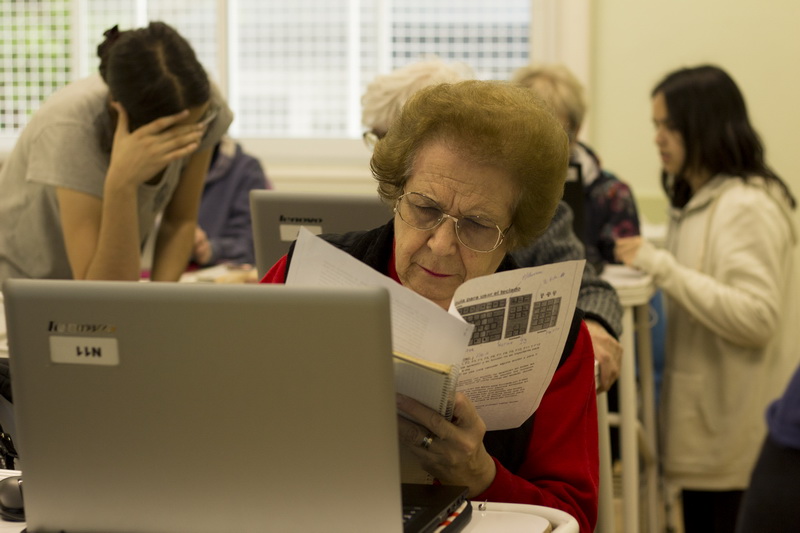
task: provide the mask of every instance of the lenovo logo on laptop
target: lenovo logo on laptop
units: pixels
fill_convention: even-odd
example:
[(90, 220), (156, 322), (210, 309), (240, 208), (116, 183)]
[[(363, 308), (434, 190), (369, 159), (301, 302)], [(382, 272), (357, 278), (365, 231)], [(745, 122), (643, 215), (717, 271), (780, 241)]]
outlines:
[(48, 325), (48, 332), (53, 333), (49, 339), (51, 362), (65, 364), (81, 364), (115, 366), (119, 364), (119, 353), (117, 339), (113, 337), (100, 337), (74, 336), (68, 334), (77, 333), (85, 335), (100, 334), (114, 334), (117, 330), (116, 326), (104, 324), (89, 324), (61, 323), (50, 321)]
[(79, 333), (83, 334), (100, 333), (116, 333), (116, 326), (103, 324), (85, 324), (61, 323), (50, 321), (48, 325), (48, 331), (55, 333)]

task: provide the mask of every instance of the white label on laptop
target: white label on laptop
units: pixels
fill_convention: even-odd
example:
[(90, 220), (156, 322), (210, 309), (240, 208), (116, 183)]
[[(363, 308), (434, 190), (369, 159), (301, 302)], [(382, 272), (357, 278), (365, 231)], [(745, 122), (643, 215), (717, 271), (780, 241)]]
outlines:
[(95, 365), (115, 366), (119, 364), (118, 342), (116, 338), (96, 337), (56, 336), (50, 336), (50, 358), (53, 363)]
[(284, 224), (280, 224), (280, 237), (283, 242), (292, 242), (297, 239), (300, 228), (304, 227), (310, 231), (313, 235), (319, 235), (323, 233), (322, 226), (316, 225), (285, 224)]

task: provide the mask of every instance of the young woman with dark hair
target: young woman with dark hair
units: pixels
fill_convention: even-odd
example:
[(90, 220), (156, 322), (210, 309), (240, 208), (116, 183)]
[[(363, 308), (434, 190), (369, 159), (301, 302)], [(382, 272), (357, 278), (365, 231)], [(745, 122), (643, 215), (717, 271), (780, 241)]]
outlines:
[(0, 219), (14, 221), (14, 226), (0, 233), (0, 281), (9, 277), (139, 280), (141, 248), (155, 224), (156, 216), (162, 214), (153, 262), (152, 280), (177, 280), (186, 267), (191, 252), (201, 192), (213, 148), (232, 122), (232, 113), (211, 83), (188, 42), (168, 25), (154, 21), (144, 28), (121, 32), (115, 27), (105, 33), (105, 40), (98, 48), (100, 73), (75, 82), (56, 92), (44, 103), (21, 134), (0, 175)]
[(681, 490), (685, 532), (733, 532), (739, 505), (766, 433), (764, 409), (783, 390), (796, 363), (795, 348), (798, 317), (794, 294), (793, 248), (797, 242), (792, 218), (795, 201), (788, 187), (765, 162), (763, 145), (749, 120), (743, 96), (730, 76), (715, 65), (677, 70), (664, 78), (651, 93), (657, 147), (663, 164), (663, 183), (671, 204), (666, 249), (659, 249), (637, 237), (617, 240), (616, 253), (623, 262), (649, 273), (666, 296), (667, 332), (664, 376), (660, 407), (664, 474), (668, 484)]
[(723, 70), (714, 66), (707, 65), (679, 70), (667, 76), (654, 89), (651, 96), (669, 110), (669, 123), (666, 127), (682, 136), (685, 152), (681, 168), (674, 168), (675, 159), (666, 161), (662, 174), (662, 182), (673, 207), (684, 207), (691, 196), (691, 188), (687, 180), (693, 172), (700, 172), (711, 176), (724, 175), (745, 180), (756, 177), (775, 183), (783, 192), (791, 206), (795, 208), (795, 200), (784, 183), (765, 162), (763, 145), (759, 136), (750, 123), (744, 98), (732, 78)]

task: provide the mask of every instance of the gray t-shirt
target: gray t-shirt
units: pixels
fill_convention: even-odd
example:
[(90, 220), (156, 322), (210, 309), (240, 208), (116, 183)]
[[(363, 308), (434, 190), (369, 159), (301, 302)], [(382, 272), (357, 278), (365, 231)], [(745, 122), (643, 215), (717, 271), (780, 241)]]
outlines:
[[(20, 136), (0, 172), (0, 282), (6, 278), (69, 279), (72, 275), (65, 248), (56, 195), (57, 188), (67, 188), (102, 198), (106, 174), (109, 164), (114, 131), (108, 110), (108, 89), (100, 76), (96, 74), (66, 86), (52, 95), (35, 114)], [(143, 244), (154, 225), (156, 217), (168, 203), (178, 183), (186, 159), (173, 162), (167, 166), (159, 183), (152, 185), (142, 184), (138, 191), (138, 215), (140, 236)], [(219, 113), (210, 126), (199, 149), (212, 147), (227, 130), (234, 116), (213, 84), (211, 105), (219, 108)]]

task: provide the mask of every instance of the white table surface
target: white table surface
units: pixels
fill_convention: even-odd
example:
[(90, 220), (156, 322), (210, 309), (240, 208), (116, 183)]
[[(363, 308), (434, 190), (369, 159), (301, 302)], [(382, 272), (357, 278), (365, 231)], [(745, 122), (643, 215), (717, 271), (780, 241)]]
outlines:
[[(495, 510), (478, 511), (475, 506), (471, 520), (462, 531), (466, 533), (488, 533), (492, 532), (515, 533), (539, 533), (545, 531), (547, 520), (535, 513), (536, 506), (528, 506), (520, 505), (518, 509), (504, 509), (499, 507), (513, 504), (490, 504)], [(0, 533), (20, 533), (25, 529), (25, 524), (21, 522), (8, 522), (0, 519)], [(6, 471), (0, 470), (3, 476), (12, 471)], [(577, 522), (572, 531), (578, 532)]]
[(472, 501), (473, 511), (471, 521), (463, 528), (463, 533), (488, 533), (492, 532), (515, 533), (538, 533), (548, 531), (551, 525), (553, 533), (579, 533), (579, 527), (577, 521), (570, 515), (562, 511), (541, 506), (491, 502), (483, 503)]
[[(486, 503), (473, 502), (473, 511), (471, 520), (463, 531), (467, 533), (488, 533), (492, 532), (515, 533), (537, 533), (544, 531), (548, 523), (546, 517), (552, 521), (555, 531), (578, 532), (577, 522), (569, 515), (560, 511), (539, 506), (490, 502)], [(24, 522), (10, 522), (0, 519), (0, 533), (21, 533), (25, 527)], [(0, 469), (0, 479), (14, 475), (21, 475), (20, 471)]]

